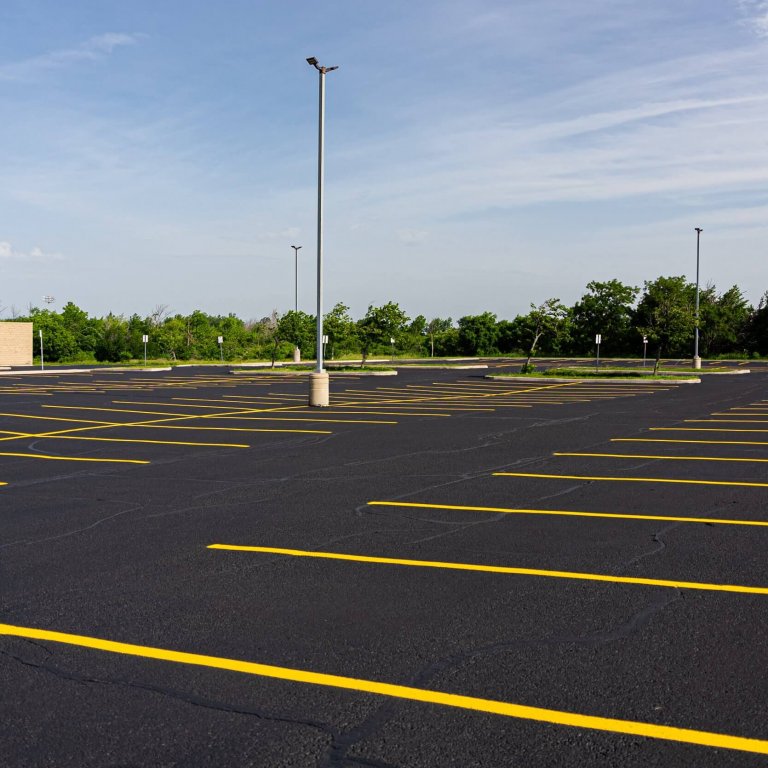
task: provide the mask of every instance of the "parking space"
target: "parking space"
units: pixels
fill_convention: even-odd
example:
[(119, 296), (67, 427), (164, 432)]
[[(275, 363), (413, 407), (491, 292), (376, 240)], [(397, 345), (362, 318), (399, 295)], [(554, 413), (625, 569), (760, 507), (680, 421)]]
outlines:
[[(306, 378), (191, 371), (144, 375), (119, 373), (6, 382), (0, 396), (0, 490), (5, 524), (0, 542), (3, 588), (0, 622), (0, 710), (13, 713), (14, 732), (0, 730), (20, 764), (88, 765), (109, 749), (121, 763), (338, 765), (752, 766), (768, 754), (761, 648), (768, 638), (766, 578), (768, 443), (755, 432), (768, 418), (764, 376), (709, 379), (699, 387), (587, 381), (545, 384), (430, 371), (401, 373), (397, 379), (333, 378), (330, 409), (306, 407)], [(42, 741), (23, 738), (19, 726), (39, 733), (41, 718), (48, 726)], [(171, 740), (160, 739), (155, 725), (174, 722)], [(72, 706), (85, 689), (89, 699), (86, 715)]]

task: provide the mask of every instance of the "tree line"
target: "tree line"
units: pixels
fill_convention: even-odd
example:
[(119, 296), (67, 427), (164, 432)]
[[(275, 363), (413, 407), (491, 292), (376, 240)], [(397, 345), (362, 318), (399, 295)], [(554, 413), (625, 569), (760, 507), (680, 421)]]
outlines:
[[(594, 356), (596, 334), (601, 334), (601, 356), (641, 357), (646, 337), (649, 357), (691, 357), (693, 350), (696, 287), (681, 276), (646, 281), (642, 290), (615, 280), (589, 282), (582, 297), (570, 308), (552, 297), (507, 321), (490, 312), (453, 319), (419, 315), (411, 319), (395, 302), (369, 307), (363, 318), (353, 319), (346, 304), (338, 303), (324, 317), (324, 333), (327, 337), (325, 359), (380, 356), (485, 356), (498, 355), (533, 356)], [(210, 315), (197, 309), (189, 315), (171, 314), (166, 306), (158, 306), (148, 315), (90, 317), (87, 312), (69, 301), (60, 312), (32, 307), (25, 316), (14, 313), (13, 320), (33, 322), (35, 339), (43, 332), (46, 359), (53, 362), (121, 362), (144, 358), (143, 338), (148, 336), (147, 357), (174, 361), (224, 359), (231, 361), (250, 359), (290, 360), (295, 346), (305, 359), (315, 357), (316, 327), (314, 316), (300, 311), (274, 312), (258, 320), (243, 320), (234, 315)], [(705, 286), (699, 296), (699, 354), (705, 358), (732, 356), (747, 357), (768, 355), (768, 291), (756, 307), (752, 307), (736, 285), (720, 294), (714, 285)]]

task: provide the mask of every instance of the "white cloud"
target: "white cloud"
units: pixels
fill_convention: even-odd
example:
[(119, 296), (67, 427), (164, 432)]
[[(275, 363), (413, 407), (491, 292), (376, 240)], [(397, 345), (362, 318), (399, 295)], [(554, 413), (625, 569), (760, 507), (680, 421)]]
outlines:
[(768, 0), (739, 0), (738, 4), (741, 11), (744, 16), (744, 23), (748, 26), (760, 37), (768, 37)]
[(422, 243), (427, 239), (428, 232), (424, 230), (412, 229), (401, 229), (396, 232), (398, 239), (406, 245), (417, 245)]
[(0, 65), (0, 81), (22, 81), (31, 79), (43, 72), (60, 68), (82, 61), (94, 61), (111, 54), (118, 47), (134, 45), (141, 41), (146, 35), (140, 34), (106, 33), (91, 38), (73, 48), (55, 50), (33, 57)]
[(46, 262), (63, 260), (63, 256), (59, 253), (45, 252), (39, 247), (35, 246), (30, 251), (20, 251), (13, 248), (10, 242), (6, 241), (0, 241), (0, 261)]

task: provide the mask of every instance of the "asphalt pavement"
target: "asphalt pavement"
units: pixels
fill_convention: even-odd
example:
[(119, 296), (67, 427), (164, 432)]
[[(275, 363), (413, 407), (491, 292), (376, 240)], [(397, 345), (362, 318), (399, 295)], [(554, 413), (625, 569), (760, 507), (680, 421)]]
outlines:
[(394, 377), (332, 376), (330, 408), (308, 409), (306, 377), (191, 367), (167, 372), (101, 372), (0, 378), (0, 695), (0, 752), (4, 766), (218, 766), (429, 767), (765, 766), (768, 753), (768, 671), (763, 658), (768, 639), (768, 373), (702, 377), (702, 384), (593, 381), (559, 383), (486, 379), (483, 370), (407, 370)]

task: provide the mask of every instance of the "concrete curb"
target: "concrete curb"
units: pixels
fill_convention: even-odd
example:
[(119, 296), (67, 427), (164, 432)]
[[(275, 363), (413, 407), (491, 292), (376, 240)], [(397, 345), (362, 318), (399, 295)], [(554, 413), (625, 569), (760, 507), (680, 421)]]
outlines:
[[(357, 377), (364, 376), (397, 376), (397, 370), (375, 371), (334, 371), (332, 367), (324, 370), (332, 377), (349, 376)], [(259, 370), (258, 373), (262, 375), (283, 377), (291, 375), (308, 376), (315, 372), (311, 370), (291, 370), (290, 368), (281, 370)], [(239, 374), (251, 373), (254, 371), (249, 371), (233, 369), (229, 372), (236, 375)]]
[(459, 364), (453, 365), (449, 364), (441, 365), (430, 365), (408, 364), (396, 365), (396, 368), (401, 369), (436, 370), (457, 370), (480, 369), (488, 369), (488, 364)]
[(565, 377), (543, 376), (539, 377), (521, 376), (509, 376), (489, 374), (483, 377), (489, 379), (512, 381), (545, 382), (557, 383), (574, 382), (578, 382), (582, 383), (587, 382), (605, 382), (627, 384), (647, 383), (656, 384), (674, 384), (678, 383), (695, 384), (701, 383), (701, 379), (694, 378), (657, 379), (636, 377), (631, 378), (591, 377)]

